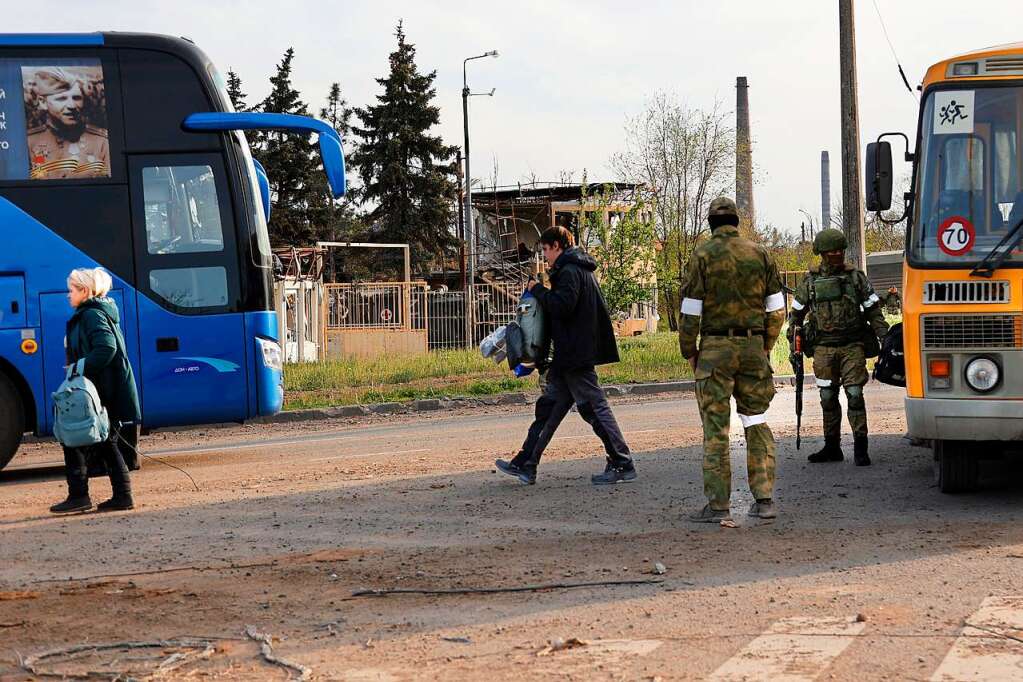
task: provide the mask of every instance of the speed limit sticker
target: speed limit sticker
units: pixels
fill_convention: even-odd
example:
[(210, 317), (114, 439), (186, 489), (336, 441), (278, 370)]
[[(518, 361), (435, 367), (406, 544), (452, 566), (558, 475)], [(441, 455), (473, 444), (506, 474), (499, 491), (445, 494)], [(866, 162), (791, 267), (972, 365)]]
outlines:
[(945, 220), (940, 226), (938, 234), (938, 246), (945, 253), (951, 256), (961, 256), (971, 251), (975, 242), (975, 228), (969, 220), (961, 216), (952, 216)]

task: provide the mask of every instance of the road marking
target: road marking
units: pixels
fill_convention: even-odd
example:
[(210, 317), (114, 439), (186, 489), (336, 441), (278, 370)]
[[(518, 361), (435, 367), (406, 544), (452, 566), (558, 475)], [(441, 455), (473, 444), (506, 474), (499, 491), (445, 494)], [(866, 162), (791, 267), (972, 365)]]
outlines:
[(979, 608), (967, 621), (961, 633), (939, 667), (931, 678), (932, 682), (952, 682), (980, 680), (1023, 680), (1023, 603), (1023, 597), (989, 597), (984, 600)]
[(415, 450), (395, 451), (387, 451), (368, 453), (345, 454), (341, 454), (329, 457), (306, 460), (311, 463), (342, 459), (349, 459), (364, 458), (383, 455), (402, 455), (418, 453), (429, 452), (429, 449), (413, 449)]
[(854, 617), (837, 618), (794, 617), (776, 621), (763, 635), (759, 636), (715, 671), (708, 679), (717, 682), (812, 682), (843, 652), (864, 629), (866, 624), (857, 622)]

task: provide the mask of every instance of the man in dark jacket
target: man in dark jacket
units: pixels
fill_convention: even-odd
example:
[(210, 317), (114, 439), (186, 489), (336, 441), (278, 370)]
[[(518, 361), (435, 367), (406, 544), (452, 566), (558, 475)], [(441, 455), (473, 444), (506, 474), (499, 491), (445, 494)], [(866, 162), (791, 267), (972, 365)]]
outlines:
[(574, 403), (583, 419), (589, 423), (603, 444), (607, 455), (607, 465), (604, 472), (590, 477), (594, 485), (620, 483), (635, 480), (636, 473), (630, 452), (601, 387), (594, 366), (620, 361), (608, 309), (593, 273), (597, 266), (593, 258), (574, 245), (572, 234), (563, 227), (551, 227), (542, 234), (540, 240), (550, 271), (551, 289), (531, 280), (530, 289), (546, 313), (554, 355), (548, 370), (546, 387), (536, 406), (535, 419), (521, 450), (512, 461), (496, 460), (497, 469), (530, 484), (535, 483), (537, 464), (556, 430)]

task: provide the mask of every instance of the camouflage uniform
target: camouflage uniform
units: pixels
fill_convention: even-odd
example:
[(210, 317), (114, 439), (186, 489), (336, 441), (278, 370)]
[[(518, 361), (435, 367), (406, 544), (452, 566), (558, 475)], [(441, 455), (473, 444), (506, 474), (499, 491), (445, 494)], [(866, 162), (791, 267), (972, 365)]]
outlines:
[[(775, 393), (769, 356), (783, 323), (784, 298), (777, 268), (766, 249), (742, 237), (734, 224), (724, 224), (715, 229), (711, 238), (696, 249), (689, 263), (681, 312), (680, 347), (684, 358), (695, 360), (696, 394), (704, 431), (704, 488), (711, 511), (724, 512), (729, 508), (731, 481), (729, 450), (730, 397), (734, 396), (746, 436), (749, 485), (756, 499), (770, 501), (773, 495), (775, 468), (775, 443), (765, 413)], [(711, 203), (710, 216), (735, 214), (735, 205), (730, 199), (720, 198)]]
[[(811, 462), (840, 461), (841, 409), (838, 394), (840, 386), (844, 388), (847, 398), (847, 416), (854, 435), (858, 464), (869, 464), (867, 453), (867, 419), (863, 388), (869, 377), (866, 367), (865, 335), (871, 333), (880, 338), (888, 332), (888, 325), (884, 318), (881, 301), (864, 273), (847, 264), (830, 264), (825, 261), (820, 266), (812, 268), (795, 290), (790, 317), (790, 333), (796, 327), (802, 327), (806, 317), (810, 314), (815, 332), (812, 339), (813, 366), (822, 406), (826, 448), (810, 457)], [(829, 229), (822, 232), (815, 241), (815, 252), (844, 251), (845, 239), (841, 232)], [(838, 249), (826, 248), (829, 244), (842, 247)]]

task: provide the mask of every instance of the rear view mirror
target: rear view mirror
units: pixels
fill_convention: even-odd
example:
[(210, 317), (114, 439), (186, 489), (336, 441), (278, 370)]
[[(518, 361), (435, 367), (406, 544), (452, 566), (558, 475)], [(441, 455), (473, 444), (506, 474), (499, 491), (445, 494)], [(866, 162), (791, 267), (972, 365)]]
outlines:
[(865, 174), (866, 208), (870, 211), (885, 211), (890, 209), (892, 204), (893, 182), (892, 168), (893, 164), (891, 146), (886, 140), (867, 144), (865, 163)]
[(274, 130), (302, 134), (317, 134), (323, 167), (333, 194), (337, 198), (343, 196), (346, 190), (345, 163), (340, 136), (332, 127), (320, 121), (306, 117), (288, 114), (247, 112), (243, 113), (212, 112), (190, 114), (181, 124), (185, 131), (200, 132), (239, 130)]

